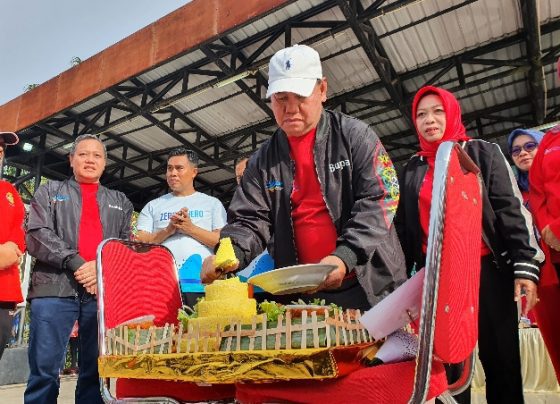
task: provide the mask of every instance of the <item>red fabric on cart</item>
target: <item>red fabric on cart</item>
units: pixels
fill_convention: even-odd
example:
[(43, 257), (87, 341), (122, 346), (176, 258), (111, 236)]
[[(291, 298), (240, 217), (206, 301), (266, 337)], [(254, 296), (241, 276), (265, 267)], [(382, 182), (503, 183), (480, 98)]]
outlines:
[(331, 350), (332, 355), (336, 362), (339, 377), (345, 376), (355, 371), (363, 368), (360, 362), (360, 358), (358, 356), (360, 352), (363, 349), (371, 345), (369, 344), (361, 344), (357, 345), (336, 347)]
[(116, 386), (116, 394), (118, 398), (159, 397), (163, 396), (184, 402), (202, 402), (231, 399), (235, 394), (235, 385), (222, 385), (200, 386), (194, 383), (169, 381), (163, 380), (148, 380), (118, 379)]
[[(399, 363), (360, 369), (344, 377), (332, 380), (314, 381), (293, 381), (257, 384), (236, 384), (236, 400), (244, 404), (279, 402), (304, 403), (308, 404), (369, 403), (390, 403), (394, 404), (407, 403), (412, 394), (412, 383), (402, 383), (401, 380), (414, 380), (415, 361), (408, 361)], [(442, 394), (448, 388), (443, 364), (434, 361), (427, 400)]]
[(464, 361), (474, 350), (478, 337), (478, 310), (480, 271), (480, 257), (482, 234), (482, 204), (480, 186), (477, 176), (473, 173), (464, 174), (455, 151), (453, 151), (448, 165), (442, 246), (440, 262), (440, 273), (434, 342), (434, 354), (444, 362), (457, 363)]
[[(101, 256), (103, 272), (105, 319), (107, 328), (112, 328), (125, 321), (138, 317), (151, 314), (155, 316), (154, 325), (177, 324), (177, 313), (182, 304), (174, 260), (169, 250), (159, 246), (141, 246), (136, 250), (131, 248), (121, 241), (115, 240), (107, 243), (103, 248)], [(145, 379), (116, 379), (116, 397), (170, 397), (182, 401), (206, 401), (228, 399), (234, 397), (235, 385), (227, 385), (199, 386), (193, 383)]]
[(134, 318), (151, 314), (155, 316), (154, 324), (161, 327), (166, 323), (177, 324), (177, 312), (182, 306), (174, 260), (170, 252), (159, 246), (152, 248), (147, 247), (144, 252), (138, 252), (118, 241), (112, 241), (105, 245), (102, 252), (105, 316), (106, 327), (109, 329)]

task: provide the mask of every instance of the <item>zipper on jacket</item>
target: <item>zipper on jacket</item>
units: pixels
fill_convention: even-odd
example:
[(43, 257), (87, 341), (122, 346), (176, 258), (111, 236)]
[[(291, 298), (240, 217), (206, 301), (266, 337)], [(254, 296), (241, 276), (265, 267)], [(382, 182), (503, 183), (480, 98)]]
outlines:
[[(420, 182), (420, 186), (418, 189), (418, 200), (417, 204), (420, 232), (420, 243), (422, 244), (423, 242), (422, 237), (423, 231), (422, 226), (420, 222), (420, 193), (423, 185), (426, 178), (427, 172), (428, 169), (429, 171), (429, 166)], [(416, 272), (416, 267), (417, 263), (415, 261), (413, 267), (411, 271), (411, 275), (415, 274)], [(423, 156), (420, 156), (420, 162), (424, 162), (427, 164), (427, 160), (426, 163)], [(433, 196), (433, 178), (432, 180), (432, 198)], [(430, 199), (430, 208), (429, 213), (431, 210), (431, 203), (432, 201)], [(430, 235), (426, 235), (426, 243), (429, 236)], [(430, 217), (428, 221), (429, 223), (430, 219)], [(422, 252), (422, 246), (420, 249), (421, 249)], [(425, 260), (424, 258), (424, 262), (425, 264)], [(416, 192), (416, 190), (413, 191)]]
[(292, 238), (292, 242), (294, 250), (295, 260), (296, 258), (296, 264), (299, 264), (299, 259), (298, 252), (295, 240), (295, 232), (292, 215), (293, 208), (291, 196), (293, 192), (295, 177), (295, 164), (294, 160), (290, 158), (290, 166), (292, 173), (292, 181), (290, 193), (288, 196), (289, 200), (289, 204), (290, 210), (289, 219), (293, 237)]

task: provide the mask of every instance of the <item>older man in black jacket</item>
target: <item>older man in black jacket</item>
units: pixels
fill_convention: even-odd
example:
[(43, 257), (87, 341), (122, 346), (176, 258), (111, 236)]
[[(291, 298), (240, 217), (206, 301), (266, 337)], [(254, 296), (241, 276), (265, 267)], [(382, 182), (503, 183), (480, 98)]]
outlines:
[[(306, 45), (297, 45), (278, 51), (270, 61), (268, 95), (279, 129), (251, 158), (228, 210), (228, 224), (221, 230), (221, 237), (230, 237), (241, 268), (245, 266), (266, 247), (278, 267), (310, 263), (332, 264), (336, 267), (310, 297), (317, 297), (344, 307), (366, 309), (390, 292), (405, 279), (404, 260), (392, 223), (398, 202), (398, 184), (392, 163), (376, 134), (366, 123), (343, 114), (322, 109), (327, 95), (327, 82), (323, 75), (318, 53)], [(219, 276), (212, 256), (205, 260), (202, 275), (203, 281), (210, 282)], [(288, 296), (287, 301), (300, 296)]]
[(25, 403), (56, 403), (59, 387), (58, 379), (60, 368), (72, 328), (77, 319), (80, 328), (79, 375), (76, 390), (76, 403), (102, 403), (97, 366), (98, 345), (97, 338), (96, 269), (96, 248), (104, 238), (129, 238), (133, 206), (122, 193), (102, 187), (98, 182), (106, 166), (106, 151), (102, 142), (94, 135), (83, 135), (77, 137), (70, 153), (70, 162), (74, 176), (64, 181), (51, 181), (37, 189), (30, 207), (27, 238), (28, 252), (37, 259), (32, 272), (28, 298), (31, 302), (31, 317), (29, 347), (30, 375), (24, 397)]

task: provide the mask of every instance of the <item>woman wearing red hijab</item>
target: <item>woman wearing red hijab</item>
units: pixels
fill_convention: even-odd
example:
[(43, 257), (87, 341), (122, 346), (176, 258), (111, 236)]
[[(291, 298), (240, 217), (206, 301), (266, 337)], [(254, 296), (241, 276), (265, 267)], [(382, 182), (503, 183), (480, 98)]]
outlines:
[[(479, 354), (486, 376), (486, 396), (488, 403), (523, 403), (523, 395), (519, 348), (517, 307), (515, 300), (519, 299), (522, 289), (527, 293), (529, 311), (535, 303), (540, 264), (544, 257), (535, 240), (530, 216), (522, 204), (521, 194), (514, 180), (513, 174), (498, 145), (480, 140), (469, 139), (461, 119), (461, 109), (457, 100), (449, 91), (431, 86), (420, 88), (413, 101), (412, 114), (419, 140), (421, 150), (409, 160), (400, 178), (400, 202), (396, 223), (407, 262), (408, 272), (412, 273), (424, 266), (427, 240), (435, 158), (438, 147), (444, 141), (458, 141), (480, 169), (483, 182), (483, 239), (480, 246), (481, 263), (479, 318)], [(470, 392), (460, 398), (462, 402), (470, 402)]]

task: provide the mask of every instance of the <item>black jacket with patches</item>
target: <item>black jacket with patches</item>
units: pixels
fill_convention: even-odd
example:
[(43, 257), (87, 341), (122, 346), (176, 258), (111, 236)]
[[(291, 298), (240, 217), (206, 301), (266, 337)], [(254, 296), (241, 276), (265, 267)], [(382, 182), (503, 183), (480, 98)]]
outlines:
[[(31, 202), (27, 227), (26, 241), (29, 254), (37, 259), (32, 271), (28, 300), (38, 297), (75, 297), (82, 286), (75, 280), (74, 273), (85, 261), (78, 253), (78, 243), (79, 227), (82, 210), (81, 186), (72, 178), (64, 181), (50, 181), (37, 189)], [(100, 186), (98, 190), (97, 197), (104, 238), (129, 238), (133, 205), (123, 193)]]
[[(483, 182), (483, 210), (482, 215), (483, 239), (492, 252), (499, 268), (513, 270), (515, 278), (525, 278), (538, 282), (540, 269), (544, 256), (534, 237), (532, 217), (523, 204), (522, 196), (512, 171), (505, 157), (497, 144), (479, 140), (470, 140), (462, 145), (466, 152), (480, 169)], [(425, 265), (425, 257), (422, 251), (422, 231), (419, 219), (419, 194), (428, 166), (425, 160), (415, 154), (407, 164), (400, 177), (400, 185), (401, 195), (397, 217), (395, 221), (400, 240), (407, 260), (407, 271), (418, 270)]]
[[(317, 175), (325, 202), (338, 234), (336, 250), (331, 253), (342, 259), (349, 270), (355, 270), (359, 281), (367, 296), (370, 304), (374, 304), (405, 280), (404, 259), (392, 221), (398, 202), (398, 183), (393, 165), (378, 137), (368, 125), (356, 119), (337, 112), (323, 111), (317, 128), (314, 152), (316, 172), (309, 175)], [(279, 128), (268, 141), (252, 156), (228, 210), (228, 223), (221, 231), (221, 237), (231, 237), (242, 268), (267, 247), (278, 268), (298, 264), (298, 255), (295, 247), (290, 198), (293, 185), (294, 167), (286, 134)]]

